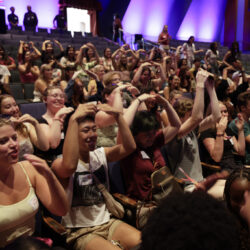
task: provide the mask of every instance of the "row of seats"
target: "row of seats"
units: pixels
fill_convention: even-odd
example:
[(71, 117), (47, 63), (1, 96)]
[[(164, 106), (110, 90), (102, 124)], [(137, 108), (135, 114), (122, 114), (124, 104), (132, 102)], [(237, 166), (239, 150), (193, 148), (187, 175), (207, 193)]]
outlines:
[(16, 100), (17, 104), (26, 103), (32, 102), (32, 101), (34, 98), (34, 93), (33, 95), (34, 89), (34, 83), (13, 83), (9, 85), (11, 94), (14, 98)]

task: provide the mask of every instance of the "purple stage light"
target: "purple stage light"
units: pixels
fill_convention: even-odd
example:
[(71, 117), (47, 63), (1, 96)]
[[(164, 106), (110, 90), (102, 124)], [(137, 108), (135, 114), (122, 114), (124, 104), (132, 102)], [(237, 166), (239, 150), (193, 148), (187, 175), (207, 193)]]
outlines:
[[(131, 0), (123, 19), (123, 27), (126, 34), (143, 34), (144, 37), (153, 41), (157, 41), (158, 36), (162, 29), (164, 24), (176, 23), (179, 22), (174, 22), (179, 16), (180, 9), (183, 8), (183, 1), (179, 1), (178, 5), (175, 0)], [(187, 40), (189, 36), (194, 35), (197, 41), (209, 41), (220, 40), (223, 29), (225, 10), (227, 0), (192, 0), (181, 24), (175, 27), (171, 26), (173, 34), (177, 34), (176, 38), (183, 40)]]
[(181, 25), (179, 29), (177, 34), (177, 38), (183, 40), (188, 40), (189, 36), (194, 35), (196, 40), (201, 41), (211, 42), (216, 40), (220, 40), (220, 36), (219, 34), (222, 29), (225, 11), (226, 4), (226, 0), (209, 0), (211, 1), (203, 0), (193, 0)]

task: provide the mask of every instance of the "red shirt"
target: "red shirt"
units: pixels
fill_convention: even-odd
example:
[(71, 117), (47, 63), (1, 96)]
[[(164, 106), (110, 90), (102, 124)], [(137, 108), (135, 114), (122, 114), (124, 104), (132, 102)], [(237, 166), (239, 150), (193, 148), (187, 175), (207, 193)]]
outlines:
[[(164, 143), (164, 136), (162, 131), (158, 131), (154, 142), (151, 147), (144, 150), (137, 147), (136, 151), (131, 154), (121, 161), (121, 165), (126, 187), (126, 192), (128, 196), (135, 199), (144, 200), (151, 200), (151, 174), (157, 169), (161, 167), (166, 165), (163, 157), (160, 150)], [(157, 168), (155, 168), (153, 162), (157, 162)], [(150, 155), (153, 155), (150, 160)]]
[[(160, 44), (165, 45), (169, 45), (170, 39), (170, 35), (168, 33), (164, 33), (162, 32), (159, 36), (158, 41), (164, 39), (165, 41), (164, 42), (160, 42)], [(166, 39), (168, 40), (165, 40)]]

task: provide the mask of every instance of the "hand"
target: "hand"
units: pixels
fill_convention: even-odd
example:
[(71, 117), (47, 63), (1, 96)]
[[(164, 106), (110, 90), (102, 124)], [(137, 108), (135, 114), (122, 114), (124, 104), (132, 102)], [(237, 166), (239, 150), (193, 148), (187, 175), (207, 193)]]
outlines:
[(209, 176), (204, 180), (196, 184), (196, 188), (195, 189), (196, 191), (201, 190), (205, 192), (209, 189), (215, 184), (217, 180), (222, 179), (226, 179), (228, 177), (229, 173), (226, 171), (221, 171), (223, 172), (213, 174)]
[(141, 92), (137, 89), (139, 88), (137, 88), (131, 84), (132, 85), (127, 88), (127, 89), (131, 94), (133, 96), (139, 95), (140, 93)]
[(87, 47), (92, 48), (94, 51), (96, 49), (93, 43), (89, 42), (85, 45), (87, 45)]
[(62, 44), (57, 40), (54, 40), (54, 43), (58, 45)]
[[(111, 92), (115, 93), (119, 93), (125, 89), (129, 89), (127, 88), (131, 87), (131, 84), (128, 83), (124, 84), (121, 82), (121, 84)], [(118, 82), (117, 86), (119, 84)]]
[(30, 41), (29, 43), (32, 48), (34, 47), (34, 45), (33, 41)]
[(142, 68), (149, 66), (151, 66), (151, 63), (147, 62), (143, 63), (141, 65)]
[(20, 44), (24, 44), (24, 41), (20, 40)]
[(226, 116), (222, 116), (219, 122), (219, 123), (216, 124), (217, 132), (219, 134), (224, 134), (225, 130), (226, 130), (228, 122), (228, 117)]
[(30, 154), (26, 154), (25, 153), (24, 158), (32, 164), (38, 172), (49, 171), (51, 171), (45, 160), (42, 159), (34, 155)]
[(154, 94), (154, 97), (157, 103), (160, 105), (164, 107), (168, 102), (167, 99), (166, 99), (162, 96), (160, 94), (156, 94), (155, 96)]
[(19, 123), (23, 123), (26, 122), (30, 123), (34, 126), (35, 126), (39, 123), (38, 122), (35, 118), (28, 114), (25, 114), (19, 118), (18, 121)]
[(88, 103), (84, 104), (79, 104), (73, 115), (72, 114), (71, 119), (75, 119), (76, 120), (80, 118), (84, 117), (88, 115), (92, 116), (96, 116), (95, 115), (97, 111), (97, 109), (96, 105), (95, 105), (91, 103)]
[(86, 48), (88, 48), (88, 46), (86, 44), (82, 46), (81, 47), (80, 49), (82, 50)]
[(122, 112), (118, 110), (107, 104), (98, 104), (97, 107), (98, 110), (101, 111), (105, 112), (106, 113), (116, 117), (121, 114), (122, 114)]
[(64, 107), (60, 109), (56, 114), (54, 118), (55, 120), (59, 120), (62, 124), (64, 121), (64, 119), (67, 114), (71, 113), (74, 109), (71, 107)]
[(152, 95), (145, 93), (137, 97), (140, 102), (143, 102), (150, 99), (153, 100), (155, 100), (155, 95)]
[(52, 41), (50, 40), (46, 40), (42, 43), (46, 44), (44, 43), (50, 43)]
[(197, 87), (202, 87), (204, 88), (205, 81), (206, 81), (209, 75), (209, 72), (205, 70), (201, 69), (197, 72), (196, 77)]
[(236, 126), (238, 130), (238, 131), (242, 131), (244, 127), (244, 119), (242, 114), (240, 113), (238, 113), (237, 116), (237, 118), (235, 122)]
[(205, 82), (205, 86), (207, 89), (208, 90), (215, 88), (214, 87), (214, 82), (215, 84), (213, 76), (210, 72)]

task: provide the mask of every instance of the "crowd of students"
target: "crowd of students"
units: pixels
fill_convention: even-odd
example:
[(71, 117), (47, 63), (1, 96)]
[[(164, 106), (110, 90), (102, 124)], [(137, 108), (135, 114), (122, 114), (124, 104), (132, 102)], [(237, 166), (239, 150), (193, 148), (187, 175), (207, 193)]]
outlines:
[[(229, 208), (245, 222), (249, 224), (249, 172), (246, 167), (250, 164), (250, 92), (249, 79), (240, 60), (240, 53), (236, 42), (220, 62), (216, 43), (212, 43), (203, 60), (195, 55), (203, 51), (195, 51), (193, 36), (188, 41), (174, 52), (169, 51), (169, 46), (154, 47), (149, 52), (141, 49), (134, 51), (126, 43), (114, 52), (105, 47), (103, 57), (99, 56), (96, 47), (90, 42), (78, 48), (68, 45), (65, 50), (60, 42), (47, 40), (43, 42), (41, 51), (31, 42), (20, 41), (17, 58), (13, 59), (6, 52), (3, 46), (0, 46), (0, 61), (1, 77), (0, 114), (0, 172), (0, 247), (4, 247), (19, 237), (33, 234), (35, 214), (38, 209), (38, 200), (53, 214), (61, 216), (63, 225), (68, 229), (67, 240), (75, 249), (117, 249), (117, 245), (121, 245), (124, 249), (131, 249), (141, 243), (141, 234), (137, 229), (119, 220), (112, 218), (106, 206), (105, 201), (96, 185), (95, 175), (105, 186), (109, 187), (108, 162), (119, 162), (121, 167), (128, 196), (141, 201), (152, 201), (151, 174), (167, 164), (173, 176), (179, 179), (186, 178), (180, 170), (182, 169), (188, 177), (183, 186), (185, 192), (196, 192), (205, 182), (200, 160), (220, 166), (223, 174), (214, 179), (215, 184), (204, 188), (210, 195), (222, 201), (227, 176), (244, 171), (245, 175), (239, 189), (226, 185), (226, 198)], [(23, 83), (34, 84), (34, 102), (46, 102), (46, 113), (38, 120), (27, 114), (22, 115), (8, 87), (11, 72), (17, 67)], [(41, 68), (36, 65), (37, 59), (42, 61)], [(142, 244), (143, 249), (148, 249), (145, 244)]]

